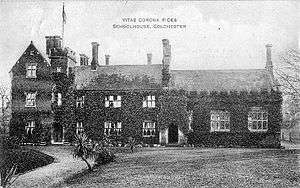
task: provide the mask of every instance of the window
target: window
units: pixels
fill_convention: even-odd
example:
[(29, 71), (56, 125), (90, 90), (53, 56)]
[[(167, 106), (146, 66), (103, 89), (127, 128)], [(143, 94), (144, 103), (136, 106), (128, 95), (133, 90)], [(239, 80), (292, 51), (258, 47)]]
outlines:
[(155, 131), (156, 133), (155, 128), (155, 122), (150, 121), (147, 121), (143, 122), (143, 137), (154, 137), (155, 135)]
[(212, 111), (211, 112), (211, 132), (229, 132), (230, 130), (230, 116), (229, 112), (225, 111), (218, 110), (214, 110)]
[(105, 107), (117, 108), (121, 107), (121, 96), (117, 95), (118, 96), (114, 96), (110, 95), (111, 96), (106, 96), (105, 99)]
[(252, 107), (248, 114), (248, 129), (253, 132), (266, 131), (268, 130), (268, 114), (265, 110), (261, 110), (263, 109), (259, 107)]
[(35, 107), (36, 105), (36, 92), (32, 93), (34, 92), (29, 92), (31, 93), (26, 93), (26, 102), (25, 106), (28, 107)]
[(79, 135), (83, 133), (84, 132), (83, 123), (84, 122), (77, 122), (76, 127), (76, 134)]
[(154, 108), (155, 108), (155, 96), (154, 95), (150, 95), (143, 98), (143, 107)]
[(30, 64), (28, 65), (27, 66), (27, 70), (26, 77), (29, 78), (36, 78), (36, 64)]
[(57, 72), (60, 73), (62, 72), (62, 68), (61, 67), (57, 67)]
[(28, 135), (31, 134), (32, 136), (33, 132), (33, 131), (35, 127), (35, 121), (28, 121), (25, 127), (25, 130)]
[(58, 93), (57, 98), (57, 105), (60, 106), (62, 105), (62, 94), (60, 93)]
[(76, 107), (79, 108), (83, 108), (84, 102), (84, 96), (79, 96), (81, 97), (77, 97), (76, 102)]
[(104, 134), (108, 136), (113, 135), (121, 135), (122, 130), (122, 126), (121, 122), (115, 122), (115, 123), (108, 121), (109, 122), (104, 122)]

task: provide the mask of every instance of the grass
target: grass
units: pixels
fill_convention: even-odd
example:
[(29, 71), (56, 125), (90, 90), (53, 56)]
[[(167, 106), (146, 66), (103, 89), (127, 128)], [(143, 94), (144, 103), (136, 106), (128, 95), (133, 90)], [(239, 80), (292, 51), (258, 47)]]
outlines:
[(54, 158), (41, 152), (31, 149), (29, 149), (21, 147), (22, 148), (14, 149), (5, 149), (2, 154), (3, 157), (1, 165), (1, 168), (12, 168), (10, 167), (14, 165), (12, 164), (17, 164), (17, 169), (16, 173), (24, 173), (33, 169), (50, 164), (54, 161)]
[(117, 154), (117, 161), (103, 166), (91, 173), (83, 173), (75, 175), (58, 186), (60, 187), (198, 187), (202, 186), (213, 187), (298, 187), (300, 182), (299, 160), (300, 150), (278, 150), (256, 149), (206, 149), (184, 148), (136, 148), (135, 152), (131, 153), (126, 150), (122, 153)]

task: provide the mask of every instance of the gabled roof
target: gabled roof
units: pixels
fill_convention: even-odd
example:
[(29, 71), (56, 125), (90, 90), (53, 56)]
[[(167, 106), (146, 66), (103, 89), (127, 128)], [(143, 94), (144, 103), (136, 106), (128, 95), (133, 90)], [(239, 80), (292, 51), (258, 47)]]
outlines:
[(271, 90), (272, 86), (272, 79), (269, 73), (264, 69), (246, 69), (244, 70), (171, 70), (170, 89), (183, 89), (189, 91), (240, 91), (244, 90), (251, 91), (257, 91), (263, 89)]
[[(50, 61), (50, 60), (46, 54), (45, 54), (43, 50), (41, 50), (37, 47), (38, 46), (34, 44), (32, 40), (30, 43), (24, 51), (22, 51), (22, 54), (21, 54), (16, 62), (18, 62), (23, 55), (28, 49), (33, 48), (42, 56), (45, 61), (46, 63), (47, 61), (48, 66), (51, 66)], [(11, 68), (9, 72), (11, 72), (13, 68), (14, 68), (17, 63), (15, 63), (12, 68)]]
[(161, 87), (162, 73), (162, 64), (154, 64), (150, 65), (120, 65), (98, 66), (96, 70), (91, 70), (91, 66), (81, 66), (75, 67), (75, 83), (77, 89), (92, 90), (123, 90), (146, 89), (156, 89)]

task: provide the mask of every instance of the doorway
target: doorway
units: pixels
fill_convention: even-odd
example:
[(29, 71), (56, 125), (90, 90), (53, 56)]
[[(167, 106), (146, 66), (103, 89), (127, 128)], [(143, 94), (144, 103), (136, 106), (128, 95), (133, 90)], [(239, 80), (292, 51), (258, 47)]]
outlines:
[(178, 143), (178, 126), (176, 124), (172, 123), (169, 125), (168, 138), (169, 143)]

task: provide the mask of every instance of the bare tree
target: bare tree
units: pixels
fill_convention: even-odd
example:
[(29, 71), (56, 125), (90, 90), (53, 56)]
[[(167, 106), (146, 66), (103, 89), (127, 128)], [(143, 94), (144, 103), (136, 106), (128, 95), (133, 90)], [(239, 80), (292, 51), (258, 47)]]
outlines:
[(300, 52), (296, 50), (292, 49), (288, 50), (282, 55), (280, 59), (280, 63), (279, 63), (274, 71), (277, 79), (280, 85), (281, 90), (283, 93), (283, 99), (284, 97), (283, 106), (284, 122), (288, 122), (292, 120), (296, 113), (300, 111)]
[(4, 87), (5, 86), (0, 86), (0, 103), (1, 107), (0, 118), (0, 122), (1, 134), (7, 134), (7, 132), (6, 131), (9, 123), (8, 123), (10, 115), (9, 111), (10, 109), (10, 103), (9, 92), (8, 88)]
[(296, 50), (292, 49), (286, 52), (281, 58), (280, 64), (278, 66), (275, 70), (275, 73), (279, 82), (284, 95), (289, 95), (298, 98), (300, 97), (300, 52)]

